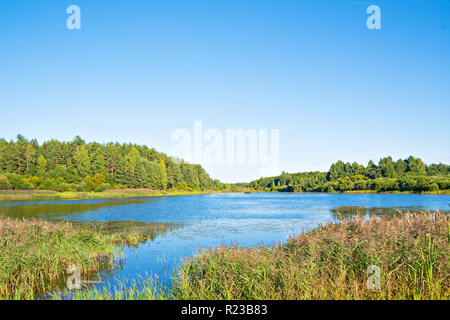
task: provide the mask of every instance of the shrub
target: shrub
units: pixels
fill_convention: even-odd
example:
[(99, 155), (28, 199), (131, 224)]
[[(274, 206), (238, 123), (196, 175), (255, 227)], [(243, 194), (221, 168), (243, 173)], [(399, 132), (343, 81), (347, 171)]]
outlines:
[(11, 185), (9, 181), (6, 176), (0, 175), (0, 190), (9, 190), (11, 189)]
[(27, 181), (23, 176), (17, 174), (11, 173), (7, 173), (6, 176), (13, 190), (33, 190), (35, 189), (34, 185)]
[(102, 184), (95, 189), (96, 192), (101, 192), (111, 189), (111, 185), (108, 183), (104, 183)]

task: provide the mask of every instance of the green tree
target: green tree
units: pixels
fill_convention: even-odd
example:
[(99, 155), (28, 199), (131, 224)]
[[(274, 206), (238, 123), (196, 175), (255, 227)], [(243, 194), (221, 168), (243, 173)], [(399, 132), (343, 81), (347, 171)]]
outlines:
[(90, 169), (90, 160), (87, 149), (84, 145), (82, 145), (78, 147), (79, 148), (75, 151), (74, 158), (73, 156), (74, 160), (75, 167), (83, 178), (87, 176), (88, 176)]
[(167, 175), (166, 166), (163, 160), (161, 159), (159, 164), (162, 172), (161, 185), (162, 188), (160, 189), (166, 189), (167, 185)]
[(101, 173), (96, 173), (93, 178), (94, 185), (94, 189), (96, 189), (100, 187), (101, 185), (105, 183), (105, 176)]
[(38, 157), (37, 164), (37, 172), (38, 176), (43, 177), (46, 175), (47, 169), (47, 162), (43, 155), (41, 155)]
[(2, 175), (0, 175), (0, 190), (9, 190), (11, 189), (11, 185), (9, 181), (6, 176)]
[(36, 152), (32, 145), (30, 144), (28, 144), (25, 152), (26, 170), (28, 172), (30, 168), (31, 165), (34, 164)]

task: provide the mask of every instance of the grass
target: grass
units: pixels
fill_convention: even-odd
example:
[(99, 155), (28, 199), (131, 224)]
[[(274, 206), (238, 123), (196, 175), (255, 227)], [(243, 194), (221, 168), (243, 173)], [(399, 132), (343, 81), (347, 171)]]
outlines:
[[(245, 248), (235, 246), (206, 250), (200, 255), (185, 262), (180, 269), (175, 282), (173, 297), (179, 299), (362, 299), (448, 299), (450, 286), (448, 261), (449, 255), (449, 222), (447, 214), (407, 213), (400, 216), (383, 218), (375, 217), (365, 220), (357, 216), (340, 222), (324, 225), (308, 233), (303, 233), (289, 240), (286, 244), (273, 247)], [(368, 278), (367, 269), (371, 264), (381, 268), (381, 290), (368, 289), (366, 283)]]
[[(117, 286), (107, 288), (72, 291), (69, 299), (192, 299), (196, 300), (241, 299), (421, 299), (449, 299), (450, 282), (449, 275), (449, 249), (450, 235), (448, 214), (440, 212), (431, 213), (422, 212), (364, 219), (357, 215), (351, 218), (343, 218), (337, 223), (331, 223), (289, 239), (286, 243), (268, 247), (263, 246), (252, 248), (233, 246), (208, 249), (182, 263), (173, 278), (170, 290), (163, 290), (151, 276), (129, 283), (120, 280)], [(114, 255), (117, 251), (117, 245), (128, 242), (127, 235), (114, 237), (95, 230), (78, 229), (66, 223), (53, 223), (29, 220), (19, 221), (6, 218), (0, 218), (0, 298), (7, 299), (35, 298), (37, 293), (47, 290), (64, 274), (69, 263), (80, 265), (83, 275), (92, 270), (97, 270)], [(377, 290), (367, 288), (367, 269), (371, 264), (380, 267), (381, 288)], [(52, 296), (59, 299), (65, 296)]]
[(43, 190), (23, 191), (12, 191), (0, 190), (0, 202), (5, 201), (39, 201), (62, 200), (86, 200), (109, 199), (118, 199), (139, 198), (154, 197), (169, 196), (192, 195), (208, 194), (217, 191), (171, 191), (142, 189), (125, 189), (123, 190), (109, 190), (102, 192), (60, 192)]
[(106, 288), (100, 289), (94, 288), (87, 290), (73, 290), (70, 292), (67, 291), (61, 294), (55, 294), (51, 297), (56, 300), (66, 299), (75, 300), (167, 300), (171, 298), (169, 293), (168, 295), (165, 290), (159, 286), (157, 281), (151, 276), (147, 276), (146, 278), (131, 281), (131, 283), (123, 280), (117, 280), (118, 284), (113, 287), (109, 286)]
[(85, 276), (90, 272), (98, 270), (103, 266), (110, 263), (110, 258), (116, 254), (117, 246), (110, 237), (102, 236), (100, 233), (73, 227), (70, 223), (53, 223), (35, 220), (19, 220), (0, 217), (0, 299), (33, 299), (40, 294), (44, 294), (52, 286), (57, 285), (66, 274), (67, 267), (72, 264), (78, 265)]
[(113, 268), (116, 260), (120, 255), (122, 245), (130, 245), (134, 246), (141, 242), (154, 238), (156, 233), (167, 227), (163, 226), (143, 225), (131, 229), (126, 232), (107, 232), (102, 224), (94, 228), (75, 226), (66, 222), (50, 222), (32, 219), (26, 220), (14, 219), (0, 216), (0, 299), (34, 299), (46, 294), (58, 287), (64, 287), (68, 275), (66, 271), (69, 265), (77, 265), (81, 270), (81, 275), (86, 278), (98, 271)]

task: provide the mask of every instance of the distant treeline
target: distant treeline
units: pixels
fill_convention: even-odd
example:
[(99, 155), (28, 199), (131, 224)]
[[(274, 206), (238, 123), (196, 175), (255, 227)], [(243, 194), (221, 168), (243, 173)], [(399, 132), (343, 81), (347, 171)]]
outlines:
[(39, 145), (36, 140), (29, 141), (19, 134), (16, 141), (8, 141), (0, 138), (0, 190), (54, 190), (62, 192), (67, 191), (103, 191), (108, 189), (145, 188), (160, 190), (170, 189), (175, 190), (201, 190), (220, 189), (224, 186), (217, 180), (212, 180), (200, 165), (193, 165), (158, 152), (152, 148), (131, 144), (109, 143), (105, 144), (95, 143), (87, 143), (78, 136), (71, 142), (63, 142), (52, 140)]
[(427, 165), (423, 163), (421, 159), (411, 156), (405, 160), (401, 159), (393, 162), (392, 157), (387, 157), (380, 159), (377, 166), (373, 161), (369, 161), (367, 166), (361, 165), (356, 162), (352, 163), (340, 161), (332, 164), (328, 172), (308, 172), (291, 174), (283, 172), (280, 176), (264, 178), (241, 185), (255, 190), (287, 192), (327, 192), (366, 191), (385, 192), (398, 191), (421, 192), (432, 192), (450, 189), (450, 166), (443, 164), (435, 164)]

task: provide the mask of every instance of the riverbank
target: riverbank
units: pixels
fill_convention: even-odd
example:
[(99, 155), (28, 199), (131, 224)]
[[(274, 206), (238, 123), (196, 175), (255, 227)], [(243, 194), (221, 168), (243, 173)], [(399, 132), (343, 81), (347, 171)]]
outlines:
[(153, 226), (140, 226), (140, 231), (119, 232), (111, 233), (103, 230), (102, 226), (98, 228), (75, 226), (66, 222), (51, 222), (39, 220), (12, 219), (0, 216), (0, 299), (34, 299), (58, 287), (65, 288), (66, 281), (68, 276), (67, 270), (69, 266), (74, 265), (80, 268), (80, 275), (85, 279), (95, 275), (97, 271), (110, 269), (114, 267), (114, 262), (120, 258), (122, 245), (129, 245), (134, 246), (149, 239), (154, 238)]
[(370, 191), (345, 191), (341, 193), (352, 194), (407, 194), (428, 195), (450, 195), (450, 189), (446, 189), (448, 190), (430, 191), (415, 192), (411, 191), (386, 191), (382, 192)]
[(400, 194), (398, 195), (405, 194), (428, 195), (450, 195), (450, 189), (445, 190), (417, 192), (407, 191), (385, 191), (381, 192), (372, 190), (348, 191), (338, 192), (297, 192), (293, 191), (293, 192), (278, 191), (274, 190), (275, 191), (256, 190), (250, 191), (247, 193), (260, 192), (278, 193), (295, 194)]
[(394, 191), (396, 192), (355, 191), (337, 192), (330, 193), (326, 192), (287, 192), (271, 191), (240, 189), (225, 190), (191, 191), (172, 191), (141, 189), (125, 189), (123, 190), (109, 190), (101, 192), (59, 192), (47, 190), (22, 191), (6, 190), (0, 190), (0, 202), (19, 201), (44, 201), (67, 200), (109, 200), (135, 198), (141, 198), (190, 195), (202, 195), (221, 192), (232, 193), (245, 193), (247, 194), (261, 192), (271, 192), (291, 194), (408, 194), (431, 195), (450, 195), (450, 190), (442, 190), (438, 192), (423, 192), (419, 193)]
[[(408, 299), (430, 300), (450, 298), (450, 282), (448, 266), (449, 250), (449, 224), (448, 215), (437, 212), (432, 214), (424, 213), (407, 213), (400, 216), (379, 218), (375, 217), (365, 220), (356, 217), (335, 223), (324, 225), (310, 232), (301, 234), (285, 243), (270, 247), (247, 248), (235, 246), (204, 250), (198, 255), (185, 261), (175, 274), (171, 291), (167, 292), (156, 288), (154, 279), (146, 278), (140, 283), (133, 282), (130, 286), (123, 283), (112, 289), (77, 291), (72, 298), (77, 299), (192, 299), (196, 300), (247, 299), (283, 299), (308, 300), (329, 299), (334, 300), (365, 299)], [(368, 269), (371, 265), (372, 274), (379, 266), (379, 289), (377, 281), (369, 281), (375, 288), (368, 288)]]
[(65, 200), (112, 200), (117, 199), (140, 198), (171, 196), (194, 195), (198, 195), (214, 193), (218, 191), (165, 191), (145, 189), (126, 189), (122, 190), (109, 190), (101, 192), (60, 192), (43, 190), (39, 191), (22, 191), (0, 190), (0, 202), (13, 201), (42, 201)]

